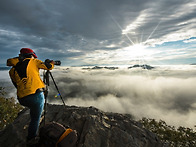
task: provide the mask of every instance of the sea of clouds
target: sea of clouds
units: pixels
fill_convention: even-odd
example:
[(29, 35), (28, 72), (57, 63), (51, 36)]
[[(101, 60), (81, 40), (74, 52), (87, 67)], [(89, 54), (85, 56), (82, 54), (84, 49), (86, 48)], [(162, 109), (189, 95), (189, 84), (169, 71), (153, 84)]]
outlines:
[[(125, 66), (115, 70), (104, 69), (84, 69), (81, 67), (57, 67), (51, 72), (64, 100), (67, 105), (88, 106), (93, 106), (105, 111), (132, 114), (136, 119), (140, 119), (143, 117), (159, 119), (166, 121), (169, 125), (192, 127), (194, 129), (196, 113), (196, 66), (193, 65), (187, 66), (155, 66), (155, 68), (151, 70), (136, 68), (129, 69)], [(60, 97), (54, 98), (58, 93), (51, 79), (50, 80), (48, 102), (53, 103), (62, 104)], [(9, 91), (10, 96), (15, 96), (15, 88)]]

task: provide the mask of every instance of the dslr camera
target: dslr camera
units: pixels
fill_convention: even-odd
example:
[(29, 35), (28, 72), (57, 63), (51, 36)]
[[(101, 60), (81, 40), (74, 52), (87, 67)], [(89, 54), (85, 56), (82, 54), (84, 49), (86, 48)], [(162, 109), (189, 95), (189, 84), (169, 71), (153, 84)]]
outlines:
[[(54, 61), (54, 65), (56, 65), (60, 66), (61, 65), (61, 61), (59, 60), (55, 60), (57, 61)], [(53, 60), (47, 59), (46, 58), (45, 63), (51, 63)]]

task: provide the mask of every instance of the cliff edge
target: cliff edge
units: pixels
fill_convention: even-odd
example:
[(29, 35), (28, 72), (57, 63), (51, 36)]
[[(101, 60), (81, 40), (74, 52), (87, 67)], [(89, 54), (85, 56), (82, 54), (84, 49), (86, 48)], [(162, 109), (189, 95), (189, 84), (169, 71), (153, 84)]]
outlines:
[[(139, 122), (135, 121), (131, 115), (106, 112), (104, 112), (96, 108), (92, 107), (80, 107), (72, 106), (54, 105), (48, 104), (46, 113), (45, 118), (46, 123), (54, 121), (70, 127), (78, 131), (79, 135), (78, 147), (160, 147), (164, 146), (155, 134), (149, 131), (142, 127), (142, 126)], [(21, 147), (25, 146), (25, 140), (26, 140), (28, 124), (30, 120), (29, 113), (29, 109), (25, 109), (17, 115), (18, 116), (13, 123), (7, 126), (4, 130), (0, 132), (0, 145), (3, 147)], [(44, 121), (42, 120), (40, 127), (44, 125)]]

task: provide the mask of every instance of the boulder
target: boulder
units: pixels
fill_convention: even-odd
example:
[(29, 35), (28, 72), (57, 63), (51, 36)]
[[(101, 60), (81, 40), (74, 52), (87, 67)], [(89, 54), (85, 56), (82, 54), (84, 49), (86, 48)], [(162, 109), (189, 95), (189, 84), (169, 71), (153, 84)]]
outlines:
[[(142, 124), (134, 120), (132, 116), (128, 114), (121, 114), (108, 112), (104, 112), (96, 108), (92, 107), (78, 107), (74, 106), (54, 105), (48, 104), (46, 113), (45, 118), (45, 123), (54, 121), (69, 127), (78, 131), (79, 136), (78, 143), (78, 147), (160, 147), (164, 146), (164, 145), (155, 134), (149, 131), (142, 127)], [(28, 125), (30, 120), (29, 113), (29, 109), (25, 109), (17, 115), (18, 116), (13, 123), (7, 126), (4, 130), (0, 132), (0, 144), (3, 147), (21, 147), (25, 146)], [(44, 119), (42, 119), (40, 126), (41, 128), (44, 124)]]

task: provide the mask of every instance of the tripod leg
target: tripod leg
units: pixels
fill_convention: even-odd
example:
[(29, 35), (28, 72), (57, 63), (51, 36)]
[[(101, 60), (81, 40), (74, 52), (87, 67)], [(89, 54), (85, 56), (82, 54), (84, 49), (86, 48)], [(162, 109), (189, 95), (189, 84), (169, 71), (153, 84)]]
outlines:
[(45, 124), (46, 120), (45, 122), (46, 118), (46, 112), (47, 108), (46, 110), (47, 104), (47, 99), (48, 93), (49, 79), (49, 70), (45, 71), (47, 72), (44, 71), (43, 76), (43, 80), (46, 86), (46, 88), (44, 92), (45, 101), (44, 108), (44, 113), (43, 117), (44, 121), (44, 126)]
[(64, 101), (61, 95), (56, 83), (53, 77), (51, 72), (49, 72), (50, 75), (57, 90), (64, 105), (65, 106), (66, 106)]
[(46, 112), (47, 108), (46, 110), (47, 105), (47, 101), (46, 100), (48, 99), (45, 98), (44, 111), (44, 126), (46, 123)]

